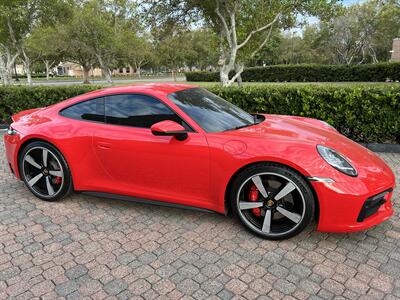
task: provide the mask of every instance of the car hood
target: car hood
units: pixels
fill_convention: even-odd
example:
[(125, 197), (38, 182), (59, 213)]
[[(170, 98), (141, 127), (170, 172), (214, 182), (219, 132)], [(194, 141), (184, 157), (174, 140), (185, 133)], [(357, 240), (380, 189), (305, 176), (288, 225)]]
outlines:
[(308, 143), (324, 144), (332, 140), (336, 141), (342, 137), (347, 140), (344, 136), (340, 135), (337, 131), (325, 123), (315, 119), (306, 118), (294, 116), (276, 115), (263, 115), (266, 119), (259, 124), (228, 132), (234, 135), (238, 135), (242, 136), (274, 139), (275, 138), (282, 140), (282, 139), (289, 140), (302, 141)]
[(382, 159), (374, 153), (357, 143), (347, 138), (325, 123), (315, 119), (292, 116), (274, 115), (265, 115), (265, 120), (259, 124), (228, 132), (234, 136), (233, 139), (238, 139), (242, 136), (264, 139), (268, 143), (272, 144), (275, 142), (279, 143), (281, 141), (292, 142), (298, 144), (307, 144), (312, 147), (316, 147), (316, 145), (323, 145), (334, 149), (348, 158), (360, 173), (366, 176), (373, 173), (378, 174), (382, 172), (389, 176), (393, 176), (391, 171)]

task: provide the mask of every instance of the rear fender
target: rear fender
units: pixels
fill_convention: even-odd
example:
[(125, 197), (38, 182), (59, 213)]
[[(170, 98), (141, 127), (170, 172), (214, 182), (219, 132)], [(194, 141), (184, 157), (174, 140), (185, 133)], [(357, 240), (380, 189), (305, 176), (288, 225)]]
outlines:
[(35, 109), (24, 110), (18, 113), (13, 115), (11, 118), (13, 122), (17, 122), (18, 121), (23, 117), (27, 116), (43, 108), (33, 108)]

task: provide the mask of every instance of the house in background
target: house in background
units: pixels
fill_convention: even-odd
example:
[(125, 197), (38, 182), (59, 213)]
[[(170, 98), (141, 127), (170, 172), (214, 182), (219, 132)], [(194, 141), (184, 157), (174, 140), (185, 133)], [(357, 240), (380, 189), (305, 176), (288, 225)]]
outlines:
[(24, 75), (25, 73), (25, 72), (24, 68), (22, 64), (16, 64), (15, 67), (15, 72), (19, 75)]
[[(56, 74), (60, 76), (62, 75), (66, 76), (79, 77), (83, 77), (83, 70), (81, 66), (79, 64), (67, 62), (61, 62), (56, 68)], [(113, 75), (126, 75), (126, 76), (130, 75), (134, 73), (134, 69), (131, 67), (122, 67), (113, 70)], [(101, 77), (102, 75), (102, 70), (99, 68), (92, 68), (89, 72), (89, 76), (92, 77)]]
[[(60, 76), (83, 77), (83, 68), (79, 64), (68, 62), (61, 62), (56, 68), (56, 74)], [(97, 77), (102, 75), (101, 70), (102, 69), (96, 68), (89, 70), (89, 76), (92, 77)]]
[(400, 38), (396, 38), (393, 40), (393, 44), (391, 52), (391, 57), (390, 61), (393, 62), (400, 62)]

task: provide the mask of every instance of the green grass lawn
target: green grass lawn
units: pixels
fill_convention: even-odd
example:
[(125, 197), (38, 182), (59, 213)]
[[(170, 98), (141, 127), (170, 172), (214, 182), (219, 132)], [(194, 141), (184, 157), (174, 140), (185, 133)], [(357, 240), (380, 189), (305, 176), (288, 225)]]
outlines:
[[(265, 82), (244, 82), (242, 86), (280, 86), (284, 85), (291, 86), (302, 86), (306, 85), (327, 86), (340, 86), (344, 87), (349, 86), (347, 87), (364, 86), (362, 87), (369, 86), (399, 86), (400, 84), (394, 82), (390, 83), (380, 82), (285, 82), (279, 83), (273, 82), (275, 83)], [(220, 83), (214, 82), (193, 82), (181, 81), (175, 82), (171, 81), (170, 83), (187, 84), (204, 87), (211, 87), (220, 86)], [(134, 84), (132, 85), (152, 83), (148, 81), (136, 81), (131, 83), (124, 83), (120, 84), (117, 82), (114, 83), (113, 86), (120, 86), (118, 85), (124, 86)], [(106, 87), (110, 85), (104, 84), (99, 84)], [(232, 87), (237, 87), (237, 84), (233, 84)]]
[[(389, 86), (391, 85), (399, 87), (400, 83), (396, 82), (389, 83), (381, 82), (285, 82), (279, 83), (273, 82), (275, 83), (263, 82), (244, 82), (243, 85), (246, 86), (279, 86), (283, 85), (294, 86), (313, 85), (320, 86), (344, 86), (342, 87), (350, 86), (354, 87), (355, 86)], [(184, 83), (196, 85), (204, 87), (214, 86), (218, 86), (221, 84), (214, 82), (186, 82)], [(237, 83), (231, 86), (237, 87)]]
[[(280, 86), (299, 86), (310, 85), (321, 86), (344, 87), (368, 87), (391, 86), (400, 86), (400, 83), (396, 82), (387, 83), (385, 82), (244, 82), (242, 86), (269, 86), (273, 87)], [(156, 83), (158, 78), (166, 78), (162, 76), (155, 77), (149, 76), (142, 76), (143, 82), (137, 77), (120, 76), (116, 76), (112, 78), (115, 80), (132, 80), (132, 82), (119, 82), (117, 81), (112, 84), (114, 86), (122, 86), (134, 84), (134, 85), (141, 84), (147, 84), (152, 82), (148, 80), (153, 78)], [(196, 86), (209, 87), (213, 87), (220, 86), (220, 83), (216, 82), (188, 82), (180, 80), (175, 83), (180, 83), (191, 84)], [(60, 86), (62, 86), (62, 81), (79, 81), (83, 78), (67, 77), (56, 77), (49, 80), (53, 82), (56, 81), (60, 81)], [(105, 79), (98, 77), (94, 78), (90, 78), (91, 84), (96, 85), (103, 87), (107, 87), (111, 85), (105, 83), (99, 83), (98, 81)], [(45, 86), (46, 78), (35, 78), (33, 82), (39, 82)], [(26, 85), (26, 79), (21, 79), (19, 84)], [(231, 86), (233, 87), (237, 87), (236, 83)], [(82, 82), (77, 85), (83, 84)]]
[[(155, 79), (159, 78), (172, 77), (172, 75), (171, 74), (159, 75), (143, 75), (140, 77), (134, 74), (132, 75), (119, 75), (113, 76), (113, 80), (131, 80), (150, 79), (154, 78)], [(83, 81), (83, 77), (63, 76), (58, 76), (54, 77), (50, 77), (49, 81)], [(37, 78), (32, 78), (33, 82), (40, 82), (42, 83), (47, 81), (46, 77), (39, 77)], [(106, 78), (102, 77), (91, 77), (90, 76), (89, 81), (93, 81), (93, 82), (106, 80)], [(24, 78), (20, 78), (19, 81), (21, 83), (26, 83), (28, 79)], [(181, 75), (176, 76), (180, 78), (184, 77)]]

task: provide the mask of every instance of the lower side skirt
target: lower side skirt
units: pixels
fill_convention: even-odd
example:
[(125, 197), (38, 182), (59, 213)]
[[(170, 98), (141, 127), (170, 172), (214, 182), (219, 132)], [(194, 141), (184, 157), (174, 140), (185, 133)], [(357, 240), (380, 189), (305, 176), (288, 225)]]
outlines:
[(190, 206), (179, 204), (166, 202), (154, 200), (139, 198), (134, 197), (130, 196), (116, 194), (100, 192), (88, 191), (80, 191), (80, 193), (96, 197), (120, 200), (138, 203), (155, 205), (167, 207), (185, 209), (202, 212), (211, 213), (217, 213), (214, 211), (202, 208)]

